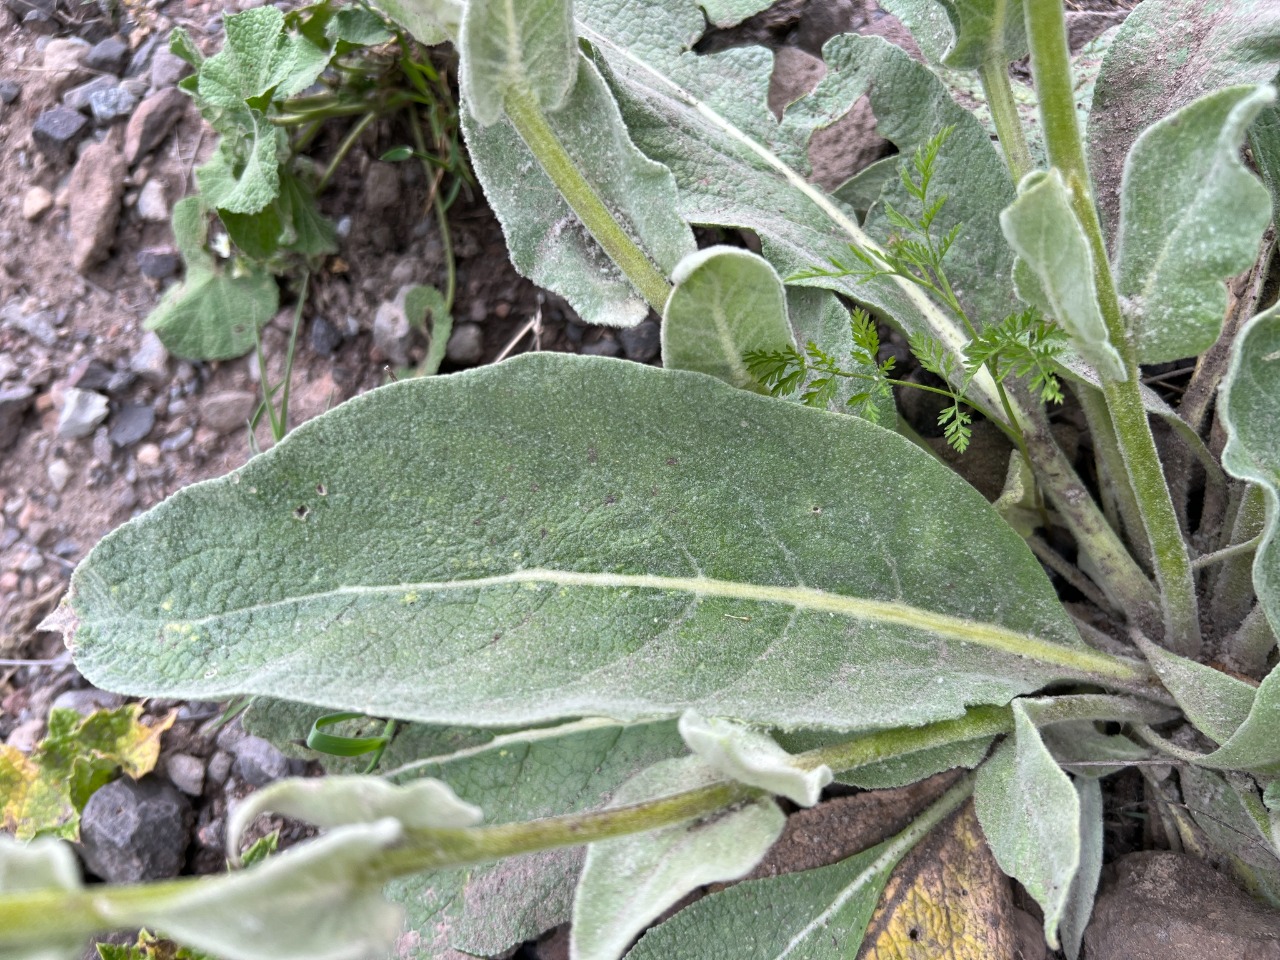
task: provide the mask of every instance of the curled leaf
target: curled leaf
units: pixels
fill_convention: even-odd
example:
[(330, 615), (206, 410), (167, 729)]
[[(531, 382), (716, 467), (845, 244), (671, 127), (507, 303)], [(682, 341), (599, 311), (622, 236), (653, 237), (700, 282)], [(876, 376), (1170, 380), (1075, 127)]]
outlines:
[(259, 814), (269, 811), (303, 820), (325, 829), (356, 823), (370, 823), (390, 817), (408, 829), (455, 828), (474, 826), (483, 820), (483, 813), (478, 807), (461, 801), (446, 783), (426, 777), (401, 787), (372, 776), (332, 776), (318, 779), (292, 778), (278, 781), (251, 795), (234, 808), (227, 825), (228, 857), (238, 863), (240, 839), (245, 829)]
[(705, 719), (695, 711), (685, 711), (679, 722), (679, 731), (691, 750), (719, 772), (733, 779), (785, 797), (804, 807), (814, 806), (820, 798), (822, 789), (833, 780), (833, 772), (824, 765), (809, 770), (798, 766), (790, 755), (767, 735), (731, 721), (715, 718)]

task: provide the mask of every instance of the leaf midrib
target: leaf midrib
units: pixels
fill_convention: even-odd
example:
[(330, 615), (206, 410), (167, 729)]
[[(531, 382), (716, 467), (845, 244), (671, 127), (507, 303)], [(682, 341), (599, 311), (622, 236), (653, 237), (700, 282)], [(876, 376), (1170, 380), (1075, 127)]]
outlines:
[(611, 589), (630, 588), (690, 593), (698, 597), (713, 597), (787, 605), (802, 610), (837, 615), (856, 620), (904, 626), (948, 639), (966, 642), (1079, 672), (1133, 680), (1137, 671), (1124, 661), (1101, 652), (1049, 642), (993, 624), (937, 613), (897, 602), (853, 597), (810, 587), (748, 583), (703, 577), (672, 577), (656, 575), (572, 571), (538, 567), (470, 579), (371, 585), (339, 586), (329, 590), (260, 603), (195, 619), (151, 620), (193, 627), (212, 625), (236, 617), (345, 596), (382, 596), (411, 593), (438, 593), (525, 584)]

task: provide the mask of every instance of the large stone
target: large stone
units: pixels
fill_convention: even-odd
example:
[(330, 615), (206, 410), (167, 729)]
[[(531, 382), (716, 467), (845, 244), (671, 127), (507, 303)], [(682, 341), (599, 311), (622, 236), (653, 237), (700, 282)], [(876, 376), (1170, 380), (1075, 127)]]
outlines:
[(83, 273), (106, 256), (112, 244), (119, 215), (126, 167), (123, 156), (108, 142), (91, 144), (84, 152), (73, 170), (68, 189), (70, 200), (69, 228), (72, 246), (72, 262), (75, 269)]
[(176, 275), (181, 267), (181, 259), (177, 250), (171, 246), (143, 248), (136, 255), (136, 260), (140, 273), (145, 277), (156, 280), (163, 280)]
[(84, 65), (84, 61), (90, 49), (90, 45), (83, 40), (76, 38), (60, 38), (49, 41), (43, 52), (42, 67), (46, 81), (53, 89), (55, 94), (60, 94), (68, 88), (88, 78), (89, 72)]
[(135, 883), (178, 876), (183, 865), (192, 821), (191, 805), (178, 790), (160, 780), (149, 777), (137, 782), (123, 777), (95, 791), (86, 804), (81, 819), (81, 850), (86, 866), (97, 876), (111, 883)]
[(1109, 866), (1085, 936), (1085, 954), (1092, 960), (1280, 960), (1280, 913), (1255, 902), (1230, 879), (1194, 857), (1166, 852), (1151, 851), (1128, 854)]
[(634, 327), (621, 330), (618, 335), (626, 358), (639, 363), (648, 363), (658, 356), (661, 349), (661, 328), (657, 322), (647, 319)]
[(164, 140), (185, 111), (188, 97), (178, 89), (170, 87), (159, 91), (143, 100), (131, 117), (126, 129), (124, 145), (124, 157), (131, 167)]
[(65, 164), (71, 160), (77, 144), (88, 127), (88, 120), (80, 112), (65, 106), (57, 106), (40, 114), (32, 126), (31, 137), (35, 147), (53, 164)]
[(155, 413), (153, 407), (147, 404), (129, 404), (120, 408), (114, 416), (109, 428), (108, 437), (111, 444), (119, 449), (134, 445), (146, 437), (154, 427)]
[(191, 72), (191, 66), (187, 62), (170, 51), (165, 43), (158, 47), (154, 53), (150, 69), (150, 79), (151, 87), (156, 90), (174, 87), (184, 77)]
[(89, 436), (106, 417), (108, 412), (108, 401), (106, 397), (96, 392), (77, 388), (68, 388), (64, 394), (64, 401), (57, 425), (57, 436), (62, 439), (79, 439)]

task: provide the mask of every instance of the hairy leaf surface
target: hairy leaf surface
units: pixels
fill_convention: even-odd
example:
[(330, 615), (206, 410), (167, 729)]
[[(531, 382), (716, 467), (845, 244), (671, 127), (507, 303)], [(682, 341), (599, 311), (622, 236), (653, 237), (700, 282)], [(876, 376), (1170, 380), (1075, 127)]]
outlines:
[[(70, 845), (49, 838), (23, 843), (0, 832), (0, 895), (51, 890), (72, 892), (83, 887), (79, 865)], [(4, 960), (76, 960), (84, 955), (84, 945), (78, 936), (69, 936), (58, 942), (44, 941), (16, 946), (0, 945), (0, 957)]]
[(1075, 779), (1074, 785), (1079, 797), (1081, 852), (1080, 866), (1072, 882), (1061, 923), (1062, 948), (1069, 960), (1078, 960), (1085, 930), (1090, 918), (1102, 869), (1104, 841), (1103, 801), (1100, 784), (1096, 778)]
[(1103, 224), (1112, 229), (1119, 217), (1121, 177), (1130, 147), (1146, 127), (1201, 96), (1226, 86), (1272, 81), (1280, 67), (1280, 7), (1271, 0), (1143, 0), (1124, 21), (1106, 55), (1096, 83), (1086, 134), (1089, 161)]
[(716, 246), (690, 255), (681, 261), (672, 275), (673, 289), (663, 313), (662, 352), (664, 367), (707, 373), (741, 389), (761, 389), (742, 359), (751, 350), (774, 350), (793, 345), (783, 283), (767, 260), (747, 250)]
[(172, 218), (175, 240), (186, 265), (186, 274), (182, 282), (171, 287), (146, 321), (147, 328), (155, 331), (172, 354), (191, 359), (226, 359), (242, 355), (254, 346), (258, 330), (269, 321), (277, 310), (279, 293), (274, 276), (259, 268), (250, 268), (243, 275), (236, 275), (233, 264), (219, 262), (205, 249), (208, 227), (208, 213), (200, 197), (188, 197), (175, 204)]
[(1248, 126), (1263, 108), (1274, 102), (1276, 92), (1269, 86), (1240, 86), (1218, 91), (1195, 101), (1144, 132), (1131, 149), (1124, 168), (1115, 257), (1118, 289), (1141, 363), (1157, 363), (1194, 356), (1209, 348), (1220, 335), (1228, 300), (1224, 280), (1248, 268), (1256, 258), (1259, 241), (1271, 218), (1267, 190), (1242, 164), (1238, 155)]
[[(984, 302), (989, 294), (1011, 304), (1006, 276), (1013, 258), (999, 233), (998, 214), (1014, 195), (1002, 163), (980, 125), (956, 105), (938, 79), (896, 47), (879, 39), (845, 35), (830, 41), (824, 51), (828, 72), (813, 95), (792, 105), (781, 126), (767, 109), (766, 98), (773, 58), (763, 49), (740, 48), (701, 58), (690, 49), (704, 27), (695, 7), (673, 0), (641, 4), (586, 0), (576, 6), (580, 27), (617, 98), (636, 144), (649, 156), (669, 166), (679, 186), (679, 212), (691, 223), (750, 228), (761, 237), (763, 253), (783, 277), (828, 263), (831, 258), (849, 260), (848, 242), (866, 247), (876, 241), (858, 225), (853, 211), (806, 181), (808, 141), (816, 128), (835, 122), (865, 92), (870, 98), (879, 128), (905, 152), (926, 141), (947, 124), (956, 123), (957, 131), (940, 152), (940, 183), (964, 181), (965, 191), (954, 190), (957, 203), (972, 202), (982, 215), (966, 205), (946, 212), (968, 223), (963, 242), (953, 247), (948, 269), (955, 269), (962, 298), (979, 319), (1007, 314)], [(907, 330), (927, 332), (944, 340), (959, 355), (967, 338), (959, 326), (909, 281), (882, 277), (863, 283), (855, 278), (814, 277), (801, 282), (836, 290), (887, 314)], [(980, 374), (973, 389), (999, 407), (990, 381)], [(646, 23), (643, 32), (631, 28), (638, 19)], [(979, 136), (967, 135), (971, 124)]]
[(100, 686), (156, 695), (202, 697), (253, 692), (423, 722), (497, 726), (587, 715), (676, 716), (685, 709), (774, 726), (853, 729), (914, 725), (958, 715), (967, 703), (998, 703), (1081, 670), (1126, 677), (1132, 668), (1082, 645), (1032, 554), (973, 488), (909, 442), (864, 422), (741, 392), (706, 376), (603, 359), (540, 354), (464, 375), (403, 382), (358, 398), (300, 427), (272, 451), (224, 479), (194, 486), (106, 538), (76, 573), (68, 612), (79, 624), (71, 639), (82, 671)]
[[(464, 109), (461, 120), (473, 168), (504, 231), (514, 266), (537, 284), (563, 295), (587, 322), (611, 326), (633, 326), (647, 315), (649, 307), (589, 234), (508, 121), (482, 126)], [(624, 228), (662, 271), (669, 274), (681, 259), (695, 250), (691, 231), (679, 215), (675, 183), (668, 168), (647, 158), (633, 143), (612, 96), (593, 64), (582, 60), (575, 85), (560, 109), (547, 115), (548, 122), (580, 170)]]
[[(771, 798), (759, 798), (702, 820), (589, 845), (574, 901), (570, 951), (575, 960), (616, 960), (650, 923), (687, 894), (704, 885), (737, 879), (753, 869), (781, 833), (787, 818)], [(634, 803), (692, 789), (721, 779), (721, 774), (694, 756), (669, 760), (643, 771), (619, 789), (612, 805)]]
[(457, 42), (460, 53), (460, 83), (470, 111), (481, 126), (493, 125), (504, 117), (506, 96), (512, 92), (530, 94), (546, 112), (560, 109), (575, 83), (579, 65), (571, 6), (566, 0), (468, 0), (462, 19)]
[[(688, 752), (672, 721), (631, 725), (591, 718), (522, 732), (430, 727), (413, 723), (402, 727), (384, 754), (380, 770), (393, 783), (410, 784), (425, 776), (444, 780), (466, 802), (484, 806), (489, 823), (512, 822), (602, 808), (624, 781), (650, 765)], [(572, 848), (525, 855), (490, 865), (401, 878), (388, 886), (387, 895), (406, 909), (405, 960), (435, 960), (460, 956), (454, 950), (482, 956), (498, 954), (570, 919), (572, 894), (585, 852)], [(298, 704), (257, 701), (246, 716), (246, 727), (283, 745), (305, 736), (317, 711)], [(330, 771), (357, 773), (366, 761), (361, 758), (319, 757)]]
[(1080, 801), (1070, 778), (1061, 770), (1045, 746), (1028, 711), (1036, 706), (1014, 701), (1015, 734), (1000, 745), (979, 772), (975, 794), (975, 809), (996, 858), (1004, 872), (1018, 879), (1040, 905), (1044, 913), (1044, 931), (1047, 942), (1056, 949), (1059, 942), (1058, 929), (1069, 901), (1070, 891), (1081, 861)]
[(1069, 193), (1057, 170), (1030, 173), (1019, 185), (1018, 199), (1000, 215), (1005, 236), (1021, 258), (1021, 265), (1029, 269), (1031, 276), (1021, 275), (1015, 267), (1019, 296), (1062, 324), (1079, 353), (1108, 379), (1124, 379), (1126, 370), (1115, 348), (1109, 343), (1106, 327), (1097, 303), (1092, 257), (1084, 231), (1071, 208)]
[(1280, 421), (1280, 307), (1274, 307), (1249, 321), (1241, 331), (1234, 345), (1229, 370), (1220, 396), (1221, 416), (1227, 428), (1228, 438), (1222, 457), (1223, 466), (1236, 477), (1261, 485), (1266, 495), (1266, 524), (1253, 566), (1254, 588), (1272, 629), (1280, 637), (1280, 533), (1276, 530), (1280, 513), (1280, 437), (1275, 427)]

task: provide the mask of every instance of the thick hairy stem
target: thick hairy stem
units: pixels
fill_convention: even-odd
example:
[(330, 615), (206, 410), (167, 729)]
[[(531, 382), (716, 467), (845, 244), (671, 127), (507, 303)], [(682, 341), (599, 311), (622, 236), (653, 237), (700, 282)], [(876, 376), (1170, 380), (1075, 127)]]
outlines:
[(614, 216), (589, 182), (585, 179), (530, 94), (508, 93), (505, 105), (507, 116), (548, 176), (591, 235), (655, 311), (661, 314), (671, 291), (670, 284)]
[(1009, 75), (1008, 63), (999, 55), (983, 63), (979, 70), (982, 87), (990, 109), (1004, 157), (1015, 185), (1034, 167), (1017, 110)]
[(1140, 563), (1149, 569), (1151, 564), (1150, 545), (1145, 535), (1137, 502), (1131, 487), (1126, 481), (1126, 472), (1118, 441), (1102, 393), (1087, 384), (1081, 384), (1074, 391), (1084, 413), (1100, 466), (1098, 485), (1103, 496), (1114, 501), (1124, 530)]
[(1159, 598), (1153, 586), (1109, 524), (1082, 481), (1052, 436), (1047, 423), (1042, 416), (1038, 422), (1024, 422), (1024, 435), (1037, 478), (1075, 539), (1079, 549), (1092, 563), (1091, 573), (1115, 606), (1126, 612), (1133, 623), (1150, 627), (1152, 619), (1158, 616)]
[(1147, 538), (1151, 544), (1153, 565), (1161, 588), (1166, 645), (1185, 656), (1196, 657), (1200, 649), (1199, 613), (1189, 557), (1141, 397), (1136, 352), (1129, 338), (1107, 257), (1076, 117), (1063, 10), (1060, 0), (1026, 0), (1025, 9), (1034, 77), (1050, 163), (1060, 171), (1072, 193), (1072, 207), (1090, 242), (1099, 305), (1107, 326), (1109, 339), (1125, 363), (1126, 379), (1118, 381), (1103, 380), (1104, 394)]

